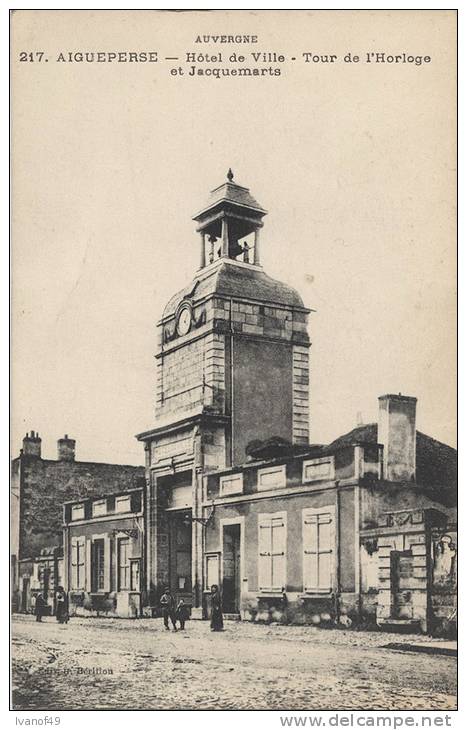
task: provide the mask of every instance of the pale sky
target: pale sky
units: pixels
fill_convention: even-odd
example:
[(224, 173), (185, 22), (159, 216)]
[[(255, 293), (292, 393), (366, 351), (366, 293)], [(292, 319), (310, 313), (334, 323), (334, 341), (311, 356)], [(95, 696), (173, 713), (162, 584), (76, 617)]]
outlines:
[[(327, 442), (355, 426), (358, 411), (365, 422), (377, 420), (377, 396), (391, 391), (418, 397), (417, 428), (454, 446), (456, 422), (455, 340), (455, 15), (454, 11), (252, 12), (183, 13), (79, 11), (16, 11), (13, 23), (13, 454), (17, 454), (25, 431), (39, 430), (45, 458), (56, 458), (56, 440), (66, 433), (77, 440), (77, 459), (142, 464), (144, 451), (133, 435), (154, 424), (156, 323), (169, 296), (190, 282), (198, 266), (198, 237), (191, 216), (204, 205), (210, 190), (224, 181), (228, 167), (269, 212), (262, 234), (262, 263), (267, 273), (294, 286), (311, 309), (311, 441)], [(158, 50), (161, 57), (220, 50), (193, 44), (197, 33), (256, 33), (260, 39), (256, 47), (222, 47), (221, 52), (275, 51), (300, 59), (283, 65), (280, 78), (183, 78), (169, 76), (170, 62), (134, 65), (55, 63), (60, 50)], [(304, 64), (301, 52), (364, 54), (368, 50), (431, 55), (428, 65)], [(18, 50), (41, 49), (51, 56), (48, 63), (17, 63)]]

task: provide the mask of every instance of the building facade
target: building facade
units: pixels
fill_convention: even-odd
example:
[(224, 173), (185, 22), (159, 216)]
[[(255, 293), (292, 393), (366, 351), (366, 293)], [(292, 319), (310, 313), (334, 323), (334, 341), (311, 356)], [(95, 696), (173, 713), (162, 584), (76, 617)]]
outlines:
[(97, 615), (101, 614), (135, 618), (142, 615), (143, 602), (142, 589), (144, 582), (144, 489), (133, 489), (119, 493), (84, 499), (65, 503), (63, 516), (64, 532), (64, 550), (65, 554), (63, 584), (68, 594), (70, 615)]
[(68, 501), (143, 487), (145, 480), (144, 467), (79, 461), (75, 458), (76, 441), (67, 435), (57, 441), (57, 460), (42, 458), (42, 440), (37, 432), (32, 431), (24, 437), (20, 454), (12, 462), (11, 489), (11, 593), (14, 610), (31, 611), (37, 590), (43, 593), (52, 610), (54, 591), (63, 575), (61, 562), (63, 554), (63, 504)]
[(236, 184), (229, 170), (227, 182), (213, 190), (207, 205), (194, 218), (200, 238), (200, 266), (189, 285), (170, 299), (158, 324), (156, 410), (155, 427), (138, 435), (146, 454), (146, 493), (144, 523), (146, 546), (145, 586), (148, 603), (156, 607), (165, 585), (191, 605), (193, 618), (209, 617), (209, 586), (220, 584), (226, 613), (246, 619), (321, 623), (362, 621), (394, 626), (413, 626), (425, 631), (451, 626), (455, 620), (456, 551), (455, 484), (455, 451), (416, 431), (416, 399), (396, 394), (380, 397), (378, 423), (362, 426), (328, 445), (309, 445), (309, 359), (308, 310), (296, 290), (270, 278), (261, 267), (260, 234), (266, 212), (246, 188)]

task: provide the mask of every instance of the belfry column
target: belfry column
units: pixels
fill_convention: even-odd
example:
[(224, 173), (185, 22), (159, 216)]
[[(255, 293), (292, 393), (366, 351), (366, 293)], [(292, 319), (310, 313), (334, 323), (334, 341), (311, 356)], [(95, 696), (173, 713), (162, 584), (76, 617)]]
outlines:
[(228, 226), (228, 222), (226, 216), (222, 220), (222, 242), (221, 257), (229, 257), (229, 247)]
[(204, 268), (206, 264), (205, 242), (205, 233), (201, 231), (200, 236), (201, 241), (200, 244), (200, 268)]
[(260, 265), (260, 246), (259, 239), (260, 229), (256, 228), (254, 232), (254, 264), (256, 265)]

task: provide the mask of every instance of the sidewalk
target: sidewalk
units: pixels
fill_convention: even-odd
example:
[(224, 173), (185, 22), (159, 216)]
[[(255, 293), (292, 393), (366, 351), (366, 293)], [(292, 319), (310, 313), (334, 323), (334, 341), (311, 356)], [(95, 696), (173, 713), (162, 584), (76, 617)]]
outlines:
[(431, 655), (438, 654), (448, 656), (457, 656), (457, 641), (434, 640), (424, 641), (425, 642), (414, 641), (409, 643), (393, 642), (385, 645), (383, 648), (391, 649), (400, 651), (433, 654)]

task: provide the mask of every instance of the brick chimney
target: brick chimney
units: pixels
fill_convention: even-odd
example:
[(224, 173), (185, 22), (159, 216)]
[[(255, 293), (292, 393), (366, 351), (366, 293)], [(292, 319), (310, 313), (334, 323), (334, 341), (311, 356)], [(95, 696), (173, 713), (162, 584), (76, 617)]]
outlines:
[(415, 479), (416, 461), (416, 408), (417, 398), (408, 396), (388, 394), (379, 397), (378, 443), (383, 444), (383, 478), (392, 481), (407, 481)]
[(23, 439), (23, 446), (22, 451), (23, 455), (41, 458), (41, 439), (39, 436), (38, 432), (31, 431), (30, 434), (26, 433), (26, 435)]
[(65, 436), (57, 441), (57, 457), (59, 461), (69, 461), (67, 462), (75, 461), (75, 448), (76, 442), (74, 439), (70, 439), (66, 433)]

